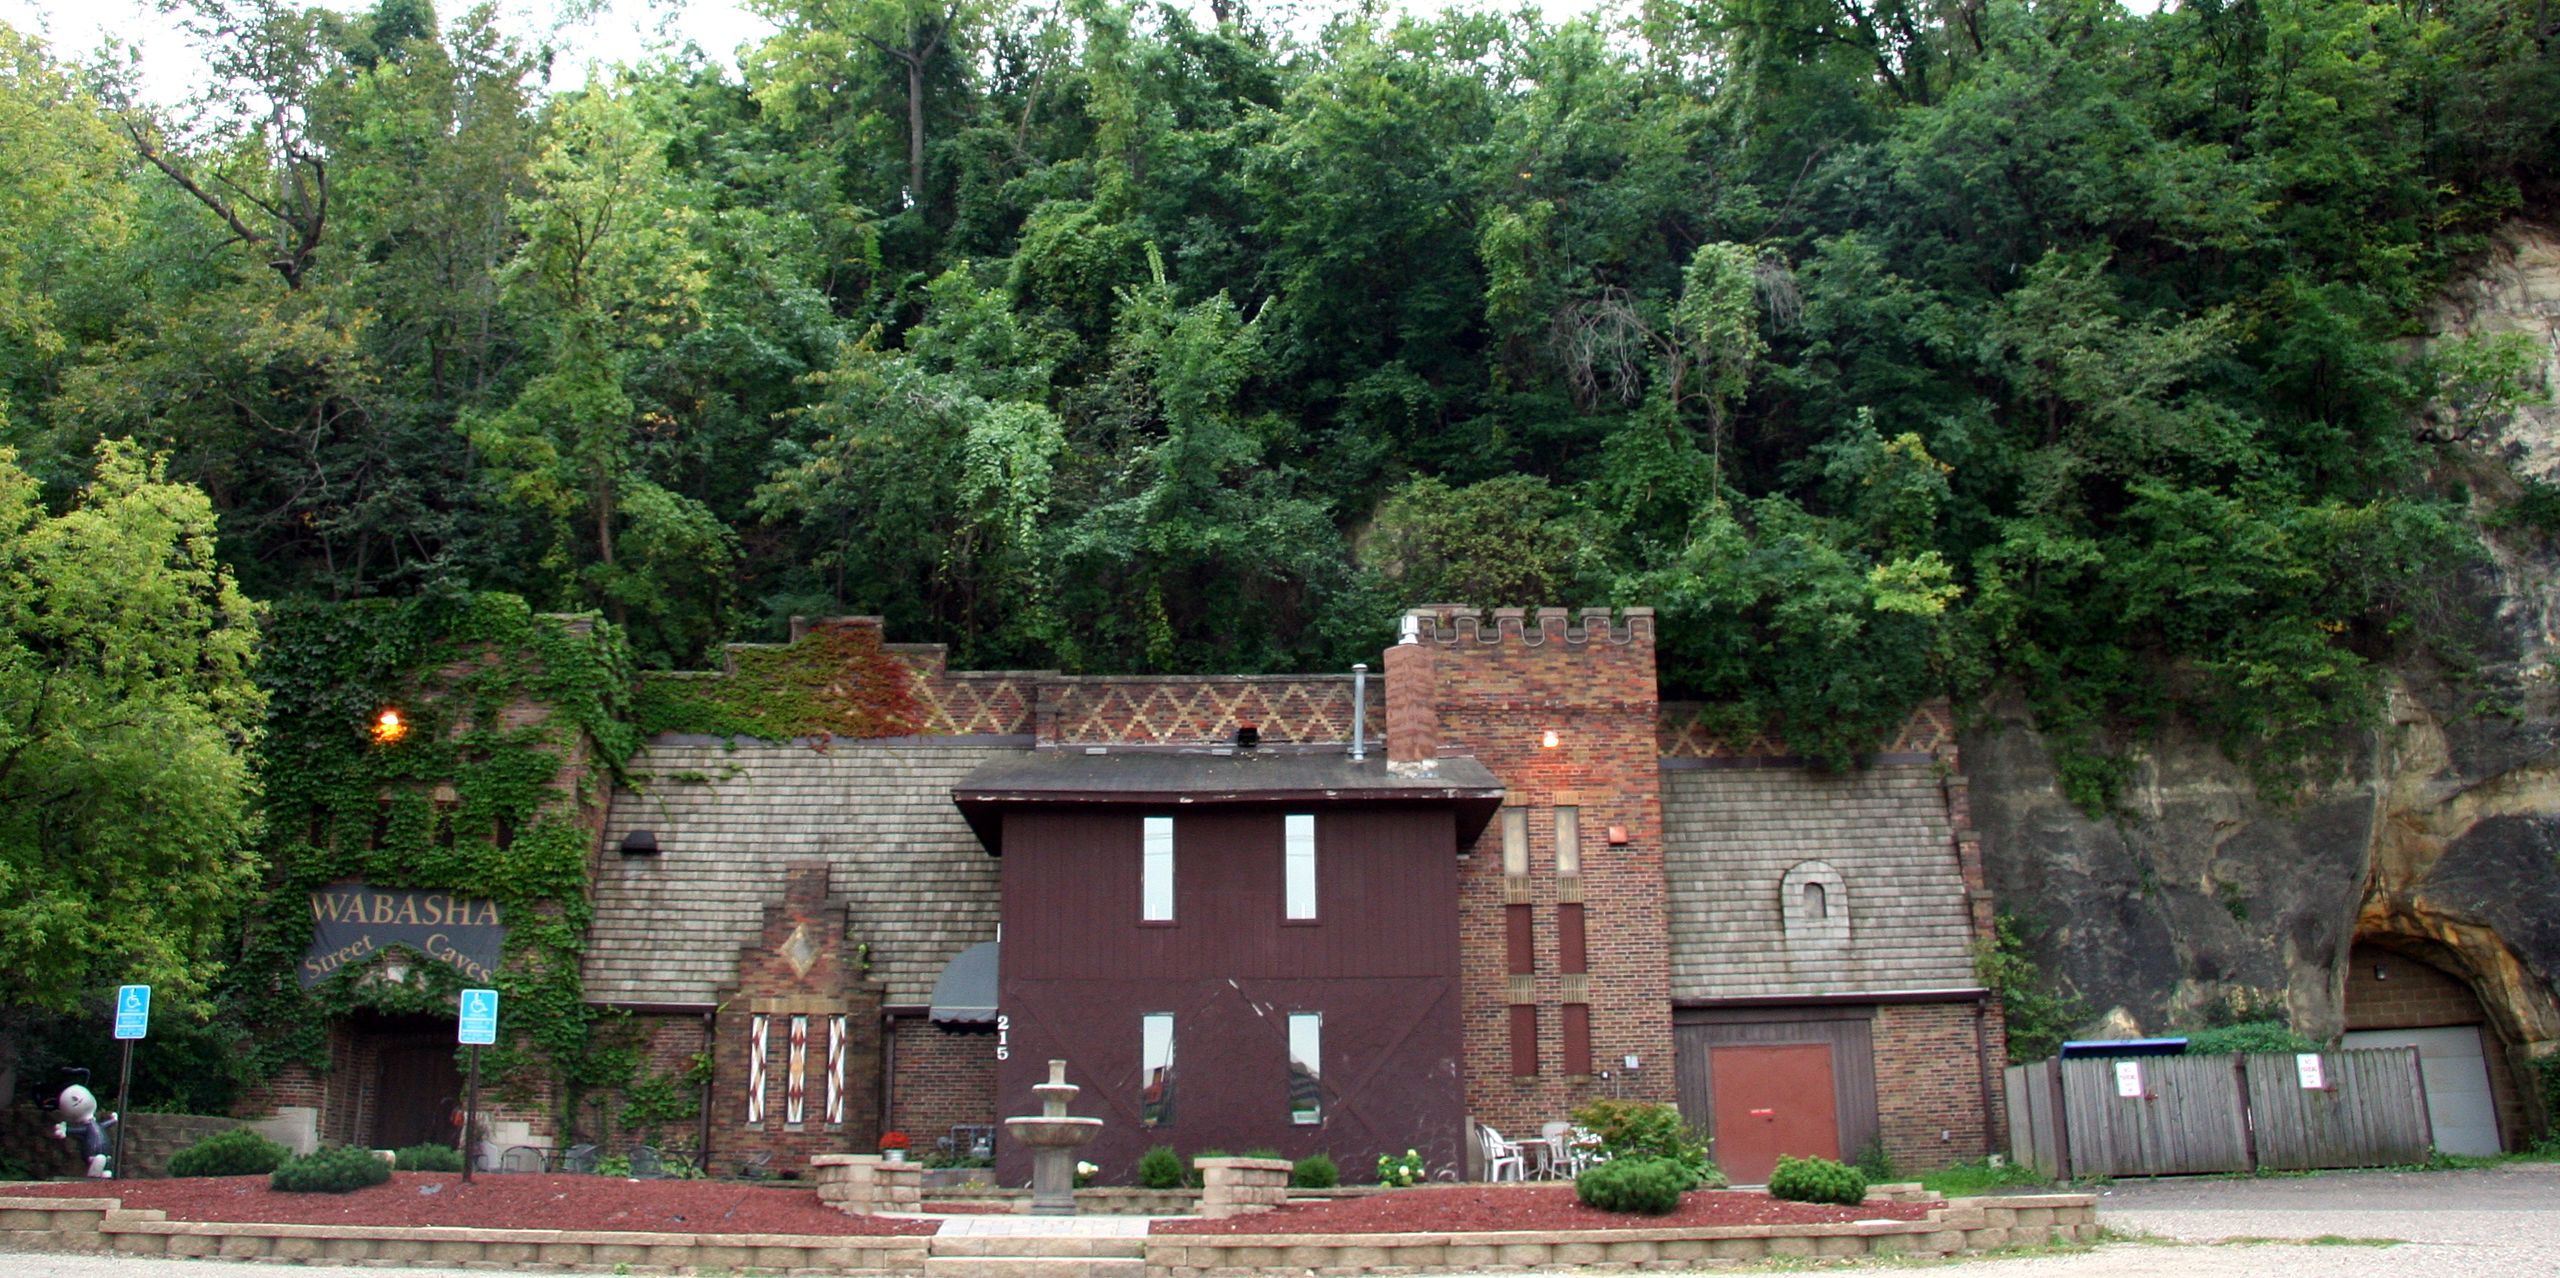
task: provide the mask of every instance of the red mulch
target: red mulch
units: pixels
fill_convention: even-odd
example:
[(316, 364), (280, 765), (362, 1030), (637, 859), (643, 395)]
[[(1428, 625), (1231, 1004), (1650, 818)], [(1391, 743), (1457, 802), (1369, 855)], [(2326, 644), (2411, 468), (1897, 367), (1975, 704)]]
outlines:
[(628, 1180), (585, 1175), (481, 1174), (466, 1186), (457, 1173), (398, 1172), (389, 1183), (344, 1194), (273, 1192), (264, 1176), (59, 1183), (7, 1187), (5, 1194), (119, 1198), (127, 1208), (164, 1211), (171, 1220), (411, 1227), (433, 1226), (731, 1234), (752, 1233), (847, 1236), (930, 1234), (939, 1226), (935, 1221), (847, 1215), (820, 1202), (814, 1188), (773, 1188), (712, 1181)]
[(1580, 1204), (1571, 1186), (1459, 1186), (1418, 1188), (1324, 1203), (1285, 1206), (1269, 1212), (1218, 1220), (1158, 1221), (1150, 1231), (1159, 1234), (1244, 1234), (1544, 1231), (1838, 1223), (1877, 1219), (1915, 1220), (1927, 1215), (1929, 1205), (1871, 1202), (1848, 1208), (1783, 1201), (1758, 1192), (1712, 1191), (1686, 1193), (1677, 1211), (1658, 1217), (1603, 1212)]

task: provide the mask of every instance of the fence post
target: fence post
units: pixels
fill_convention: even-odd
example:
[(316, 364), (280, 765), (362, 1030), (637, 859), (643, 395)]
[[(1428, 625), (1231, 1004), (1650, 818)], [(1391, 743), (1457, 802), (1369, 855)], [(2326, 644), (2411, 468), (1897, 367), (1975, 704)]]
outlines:
[(2074, 1175), (2072, 1147), (2067, 1104), (2063, 1083), (2061, 1058), (2058, 1053), (2043, 1063), (2053, 1119), (2055, 1149), (2056, 1179), (2070, 1181)]
[(2259, 1158), (2256, 1116), (2254, 1111), (2247, 1069), (2248, 1054), (2244, 1052), (2234, 1052), (2230, 1058), (2235, 1078), (2242, 1127), (2244, 1171), (2253, 1172), (2259, 1170)]

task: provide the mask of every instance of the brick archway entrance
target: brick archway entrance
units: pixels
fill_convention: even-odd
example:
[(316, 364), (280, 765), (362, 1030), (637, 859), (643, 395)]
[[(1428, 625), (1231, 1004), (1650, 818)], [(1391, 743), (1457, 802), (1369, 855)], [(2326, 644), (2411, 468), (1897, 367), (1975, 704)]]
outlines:
[(2520, 1147), (2534, 1129), (2535, 1120), (2522, 1084), (2523, 1056), (2467, 980), (2448, 968), (2450, 956), (2426, 942), (2406, 938), (2370, 937), (2359, 940), (2350, 951), (2345, 994), (2343, 1047), (2414, 1047), (2419, 1053), (2437, 1148), (2447, 1153), (2479, 1156)]

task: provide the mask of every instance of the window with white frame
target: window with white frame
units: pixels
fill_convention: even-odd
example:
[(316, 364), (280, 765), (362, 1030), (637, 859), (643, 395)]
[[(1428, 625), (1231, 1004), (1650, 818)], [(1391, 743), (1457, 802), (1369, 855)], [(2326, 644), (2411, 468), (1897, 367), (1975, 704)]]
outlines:
[(1142, 862), (1142, 922), (1169, 922), (1174, 920), (1174, 819), (1166, 816), (1143, 817)]
[(1292, 814), (1284, 817), (1284, 850), (1285, 918), (1289, 920), (1313, 920), (1318, 917), (1315, 818), (1312, 814)]

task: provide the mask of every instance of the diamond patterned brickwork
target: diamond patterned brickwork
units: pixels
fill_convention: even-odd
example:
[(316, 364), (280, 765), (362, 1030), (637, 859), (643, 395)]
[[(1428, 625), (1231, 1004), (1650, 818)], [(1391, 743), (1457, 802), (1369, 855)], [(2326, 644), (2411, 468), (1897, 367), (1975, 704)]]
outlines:
[[(1042, 744), (1174, 745), (1231, 743), (1239, 726), (1255, 725), (1265, 745), (1349, 742), (1352, 725), (1353, 678), (1346, 675), (1049, 678), (1039, 687), (1038, 733)], [(1385, 699), (1383, 678), (1372, 678), (1366, 732), (1374, 742), (1383, 736)]]
[[(1706, 704), (1691, 702), (1666, 702), (1661, 705), (1658, 733), (1658, 756), (1667, 759), (1770, 759), (1794, 757), (1786, 742), (1773, 731), (1763, 730), (1740, 740), (1715, 730)], [(1933, 754), (1954, 748), (1955, 736), (1951, 704), (1937, 699), (1914, 710), (1889, 741), (1881, 743), (1877, 752), (1890, 755)]]

